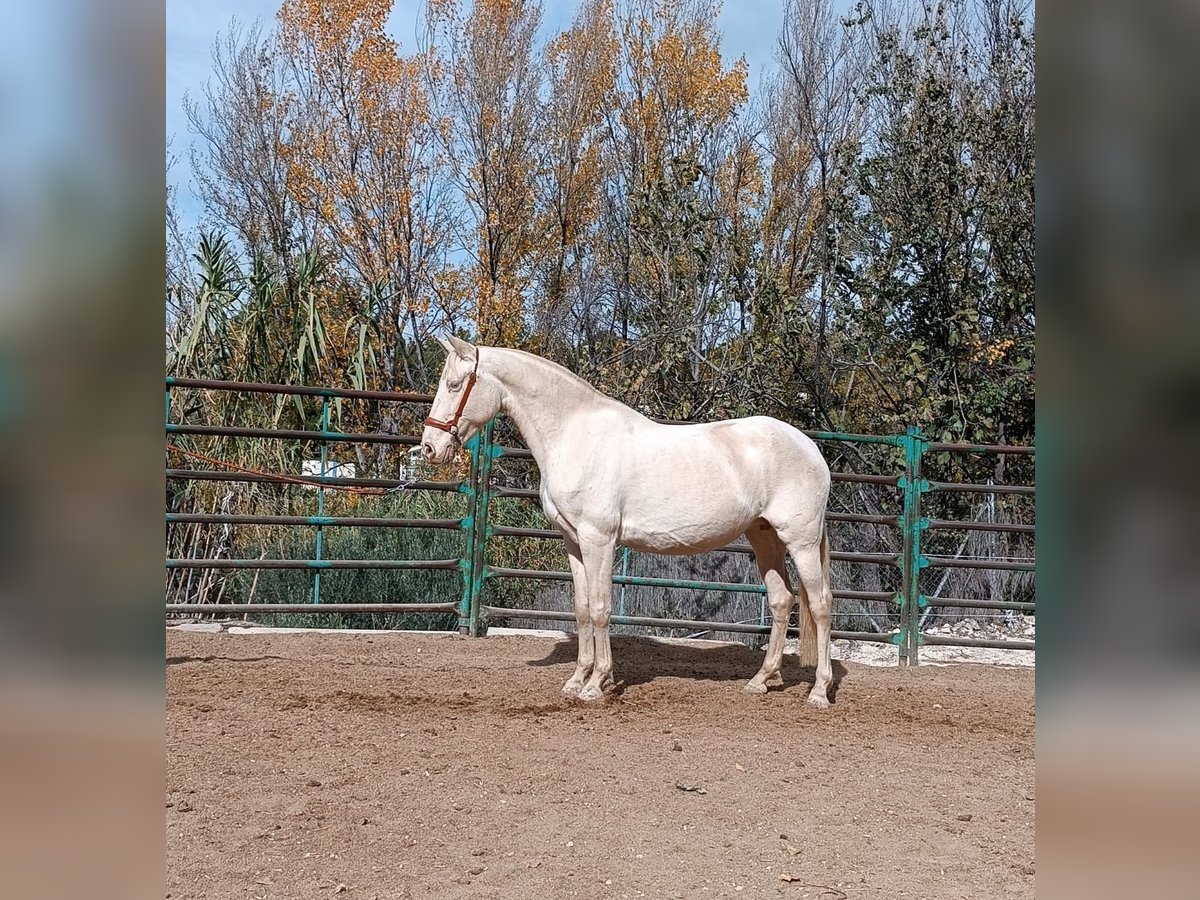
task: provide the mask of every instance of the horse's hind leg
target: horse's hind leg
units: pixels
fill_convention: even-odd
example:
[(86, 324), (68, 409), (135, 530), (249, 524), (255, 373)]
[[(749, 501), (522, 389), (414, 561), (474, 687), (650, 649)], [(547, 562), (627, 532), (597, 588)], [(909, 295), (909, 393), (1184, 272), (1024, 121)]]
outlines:
[(803, 665), (816, 664), (816, 676), (808, 701), (821, 708), (829, 707), (827, 691), (832, 679), (832, 670), (830, 658), (830, 637), (833, 599), (829, 576), (829, 550), (827, 536), (823, 527), (818, 540), (787, 541), (788, 549), (796, 566), (801, 583), (800, 601), (801, 607), (801, 661)]
[(772, 626), (766, 656), (759, 671), (744, 688), (751, 693), (766, 693), (767, 682), (779, 676), (788, 619), (795, 599), (785, 569), (786, 547), (773, 529), (763, 521), (754, 525), (745, 534), (753, 549), (760, 574), (766, 586), (769, 606), (772, 614)]

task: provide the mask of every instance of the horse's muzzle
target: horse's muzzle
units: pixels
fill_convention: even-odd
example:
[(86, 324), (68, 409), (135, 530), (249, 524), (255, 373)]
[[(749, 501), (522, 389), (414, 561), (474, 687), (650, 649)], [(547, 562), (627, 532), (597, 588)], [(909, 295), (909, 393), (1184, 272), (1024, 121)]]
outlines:
[(442, 464), (450, 461), (461, 446), (461, 442), (457, 434), (427, 427), (422, 436), (420, 451), (424, 459), (429, 463)]

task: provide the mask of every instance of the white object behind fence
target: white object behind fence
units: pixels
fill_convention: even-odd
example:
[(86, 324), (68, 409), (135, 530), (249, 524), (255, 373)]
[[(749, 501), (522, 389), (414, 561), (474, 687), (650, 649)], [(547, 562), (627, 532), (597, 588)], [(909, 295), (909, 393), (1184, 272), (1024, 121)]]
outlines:
[[(345, 463), (331, 460), (326, 462), (324, 475), (328, 477), (341, 478), (356, 478), (356, 466), (351, 463)], [(317, 460), (303, 460), (301, 475), (305, 477), (318, 477), (322, 476), (321, 461)], [(316, 485), (305, 485), (306, 489), (315, 489)]]

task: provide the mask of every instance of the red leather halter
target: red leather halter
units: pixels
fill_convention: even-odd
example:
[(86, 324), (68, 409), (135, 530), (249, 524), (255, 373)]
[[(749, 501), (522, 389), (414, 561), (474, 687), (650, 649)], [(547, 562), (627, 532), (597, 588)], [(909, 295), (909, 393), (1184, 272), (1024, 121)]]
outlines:
[(477, 349), (475, 363), (473, 369), (467, 376), (465, 386), (457, 408), (452, 418), (448, 420), (440, 420), (430, 416), (424, 420), (424, 425), (445, 431), (457, 439), (458, 435), (457, 427), (466, 404), (477, 379), (477, 374), (479, 359), (479, 354)]

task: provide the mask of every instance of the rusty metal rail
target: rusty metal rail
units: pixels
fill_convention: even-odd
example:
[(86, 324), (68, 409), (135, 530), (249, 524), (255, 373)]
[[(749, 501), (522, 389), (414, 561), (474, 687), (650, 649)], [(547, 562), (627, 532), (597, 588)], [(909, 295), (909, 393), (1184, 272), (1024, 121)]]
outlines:
[(171, 523), (246, 525), (274, 525), (294, 527), (305, 526), (417, 529), (437, 529), (460, 530), (462, 523), (457, 519), (399, 519), (371, 517), (299, 516), (287, 516), (275, 515), (263, 516), (224, 514), (167, 513), (166, 522)]
[(346, 433), (334, 431), (322, 431), (233, 427), (205, 425), (168, 425), (167, 434), (182, 434), (202, 436), (217, 436), (310, 441), (325, 441), (355, 443), (391, 444), (410, 446), (414, 446), (420, 443), (419, 438), (412, 436), (366, 433)]
[(167, 603), (165, 608), (168, 615), (265, 615), (292, 614), (353, 614), (369, 613), (374, 614), (397, 613), (445, 613), (452, 614), (458, 612), (458, 604), (454, 602), (428, 602), (392, 603), (384, 602), (362, 603), (340, 603), (315, 606), (310, 603), (274, 603), (270, 604), (236, 603), (207, 604), (201, 603)]

